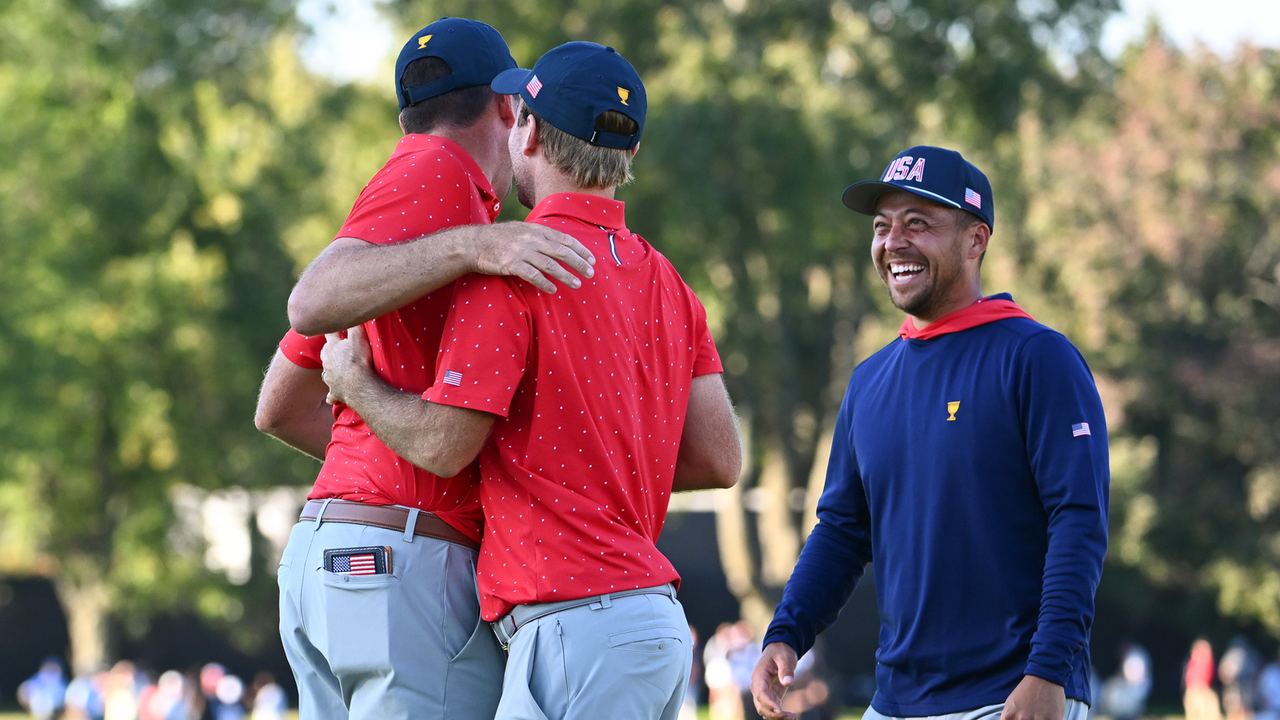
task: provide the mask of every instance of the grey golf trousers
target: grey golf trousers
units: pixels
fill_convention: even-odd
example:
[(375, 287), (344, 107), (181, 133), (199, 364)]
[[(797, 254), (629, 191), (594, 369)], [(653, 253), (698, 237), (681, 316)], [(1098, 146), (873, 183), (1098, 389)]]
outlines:
[[(492, 720), (501, 694), (504, 656), (489, 625), (480, 619), (476, 578), (476, 551), (453, 543), (382, 528), (348, 523), (326, 522), (300, 521), (293, 529), (279, 568), (281, 637), (299, 689), (301, 720), (386, 720), (440, 718), (455, 720)], [(323, 566), (325, 549), (391, 546), (391, 574), (355, 576), (326, 572)]]

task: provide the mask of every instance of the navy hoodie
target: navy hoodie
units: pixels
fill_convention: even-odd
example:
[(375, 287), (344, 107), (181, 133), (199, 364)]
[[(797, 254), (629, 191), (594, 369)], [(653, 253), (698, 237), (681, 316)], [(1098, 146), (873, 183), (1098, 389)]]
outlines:
[(1025, 674), (1063, 685), (1067, 697), (1090, 703), (1088, 639), (1106, 544), (1109, 476), (1106, 424), (1096, 387), (1085, 361), (1064, 336), (1026, 317), (1008, 317), (929, 339), (898, 339), (861, 364), (854, 372), (838, 418), (817, 525), (807, 541), (763, 643), (786, 642), (802, 654), (812, 646), (816, 635), (834, 622), (869, 562), (874, 562), (881, 623), (874, 708), (884, 715), (906, 717), (947, 714), (1004, 702)]

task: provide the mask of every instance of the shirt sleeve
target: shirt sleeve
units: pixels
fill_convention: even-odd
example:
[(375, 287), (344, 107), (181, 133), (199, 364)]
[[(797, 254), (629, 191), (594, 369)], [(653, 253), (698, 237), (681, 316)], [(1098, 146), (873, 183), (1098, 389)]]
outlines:
[(763, 642), (766, 646), (773, 642), (784, 642), (792, 646), (800, 657), (812, 647), (817, 634), (834, 624), (854, 590), (872, 556), (870, 514), (852, 442), (852, 382), (837, 419), (824, 489), (817, 508), (818, 522), (806, 541)]
[(434, 403), (474, 409), (506, 417), (513, 397), (527, 368), (531, 336), (531, 317), (527, 300), (514, 279), (472, 274), (458, 281), (441, 341), (434, 384), (423, 394), (423, 398)]
[(1030, 465), (1048, 521), (1047, 543), (1039, 617), (1025, 673), (1065, 686), (1078, 655), (1085, 650), (1094, 615), (1095, 596), (1107, 545), (1107, 522), (1109, 495), (1109, 466), (1106, 422), (1095, 382), (1084, 360), (1066, 338), (1052, 331), (1033, 336), (1023, 345), (1019, 383), (1019, 408)]
[(393, 158), (362, 190), (337, 237), (350, 237), (377, 244), (402, 242), (433, 233), (443, 228), (481, 221), (474, 217), (474, 186), (462, 163), (451, 154), (442, 149), (414, 153), (399, 159)]
[(303, 336), (290, 328), (279, 343), (279, 349), (286, 358), (299, 367), (310, 369), (322, 369), (320, 353), (326, 341), (325, 335)]
[(697, 343), (692, 370), (693, 377), (707, 374), (724, 373), (720, 357), (709, 329), (705, 308), (690, 288), (689, 293), (695, 316), (695, 336)]

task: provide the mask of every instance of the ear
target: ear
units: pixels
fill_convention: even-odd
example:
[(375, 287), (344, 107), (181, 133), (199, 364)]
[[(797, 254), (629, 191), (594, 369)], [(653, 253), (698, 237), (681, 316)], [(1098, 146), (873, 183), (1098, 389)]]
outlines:
[(522, 135), (520, 142), (520, 149), (523, 155), (528, 156), (532, 156), (538, 151), (540, 144), (538, 118), (530, 114), (524, 127), (519, 131)]
[(969, 245), (967, 249), (967, 255), (969, 259), (978, 259), (985, 253), (988, 247), (991, 231), (989, 226), (984, 222), (978, 222), (971, 226), (968, 231), (969, 235)]
[(515, 110), (513, 106), (512, 98), (517, 96), (508, 96), (494, 93), (498, 107), (498, 115), (504, 126), (509, 130), (515, 123)]
[(630, 150), (630, 155), (634, 158), (640, 147), (640, 143), (637, 143), (635, 147)]
[(403, 110), (398, 117), (398, 122), (403, 134), (407, 135), (409, 133), (406, 128), (403, 114)]

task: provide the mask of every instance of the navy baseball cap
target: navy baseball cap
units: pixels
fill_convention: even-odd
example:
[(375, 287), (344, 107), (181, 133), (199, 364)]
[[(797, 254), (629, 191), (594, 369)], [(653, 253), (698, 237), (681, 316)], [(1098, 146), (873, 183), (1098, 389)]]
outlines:
[(879, 181), (866, 181), (855, 183), (845, 190), (842, 200), (847, 207), (862, 214), (874, 215), (877, 200), (887, 192), (904, 191), (974, 214), (994, 230), (994, 213), (992, 189), (987, 177), (975, 166), (967, 161), (956, 151), (930, 146), (916, 146), (899, 153), (886, 169)]
[[(494, 28), (484, 23), (466, 19), (444, 17), (419, 31), (402, 47), (395, 68), (396, 90), (400, 108), (461, 88), (490, 84), (499, 73), (517, 67), (506, 42)], [(446, 62), (452, 71), (450, 75), (413, 88), (404, 88), (402, 82), (406, 67), (412, 62), (425, 57), (436, 57)]]
[[(530, 109), (557, 129), (595, 145), (608, 148), (630, 150), (638, 145), (643, 131), (647, 102), (644, 86), (637, 72), (614, 48), (577, 40), (547, 51), (530, 70), (514, 69), (503, 72), (492, 81), (494, 92), (509, 95), (519, 94)], [(596, 130), (596, 119), (607, 110), (617, 110), (638, 124), (637, 132), (630, 136)]]

